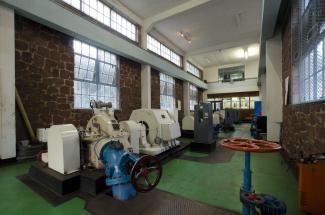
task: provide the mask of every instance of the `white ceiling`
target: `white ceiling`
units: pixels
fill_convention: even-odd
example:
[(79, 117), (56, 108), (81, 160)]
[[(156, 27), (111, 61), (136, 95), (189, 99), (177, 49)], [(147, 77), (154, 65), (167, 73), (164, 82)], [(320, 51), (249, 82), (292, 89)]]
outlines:
[[(252, 60), (255, 60), (259, 58), (259, 44), (257, 43), (253, 43), (255, 44), (250, 44), (246, 46), (226, 49), (209, 52), (197, 55), (195, 55), (189, 58), (190, 61), (200, 65), (203, 67), (209, 67), (217, 65), (223, 65), (234, 64)], [(245, 57), (244, 52), (245, 48), (248, 52), (248, 57), (246, 60)]]
[[(261, 27), (262, 0), (212, 0), (208, 1), (202, 1), (194, 7), (169, 16), (153, 24), (153, 28), (182, 50), (192, 59), (203, 67), (231, 63), (236, 63), (234, 61), (243, 59), (235, 59), (230, 57), (231, 48), (238, 47), (247, 47), (252, 44), (259, 42)], [(200, 0), (118, 0), (140, 17), (147, 19), (165, 11), (172, 9), (181, 4), (198, 1)], [(183, 38), (176, 35), (178, 31), (188, 32), (191, 36), (191, 45)], [(223, 53), (219, 53), (219, 50), (223, 50)], [(210, 59), (208, 64), (206, 58)]]
[(145, 19), (146, 18), (150, 17), (157, 14), (170, 9), (178, 5), (190, 1), (188, 0), (118, 0), (121, 2), (125, 5), (132, 11), (140, 17)]

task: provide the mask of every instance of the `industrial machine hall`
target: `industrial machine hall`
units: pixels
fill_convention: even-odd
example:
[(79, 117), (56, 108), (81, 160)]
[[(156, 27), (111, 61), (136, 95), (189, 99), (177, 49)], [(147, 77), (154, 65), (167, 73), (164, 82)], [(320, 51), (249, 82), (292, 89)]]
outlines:
[(186, 215), (325, 215), (325, 0), (0, 0), (0, 215), (7, 215)]

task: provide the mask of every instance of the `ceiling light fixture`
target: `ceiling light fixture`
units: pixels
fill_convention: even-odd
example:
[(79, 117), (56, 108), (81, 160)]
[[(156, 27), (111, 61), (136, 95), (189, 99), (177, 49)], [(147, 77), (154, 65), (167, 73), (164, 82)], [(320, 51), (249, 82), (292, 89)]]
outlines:
[(244, 52), (244, 56), (247, 61), (248, 58), (248, 53), (247, 48)]
[(191, 34), (188, 32), (180, 31), (175, 34), (179, 37), (180, 37), (184, 38), (187, 42), (187, 43), (191, 44), (192, 42), (191, 38)]

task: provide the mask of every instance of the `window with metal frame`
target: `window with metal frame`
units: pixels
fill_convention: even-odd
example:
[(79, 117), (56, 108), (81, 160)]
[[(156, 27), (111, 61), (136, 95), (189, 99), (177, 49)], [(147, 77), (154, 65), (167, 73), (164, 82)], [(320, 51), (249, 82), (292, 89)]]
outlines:
[(85, 14), (103, 24), (107, 26), (125, 36), (133, 41), (138, 42), (138, 27), (125, 18), (105, 4), (99, 0), (60, 0), (68, 4), (81, 11)]
[(189, 90), (190, 106), (190, 111), (194, 111), (194, 106), (198, 103), (197, 99), (198, 101), (198, 90), (196, 86), (192, 85), (190, 85)]
[(87, 44), (77, 40), (73, 40), (74, 54), (74, 109), (81, 109), (90, 108), (89, 103), (93, 99), (105, 102), (111, 102), (114, 108), (117, 109), (119, 108), (119, 99), (118, 76), (118, 60), (116, 55), (106, 51)]
[(296, 5), (300, 14), (298, 18), (298, 43), (297, 52), (299, 57), (298, 61), (299, 81), (299, 101), (293, 101), (293, 103), (308, 102), (323, 100), (325, 99), (325, 59), (324, 55), (325, 49), (325, 2), (320, 0), (297, 0)]
[(218, 70), (219, 80), (221, 82), (228, 82), (237, 81), (241, 81), (245, 79), (245, 66), (243, 65), (241, 66), (229, 67), (225, 68), (221, 68)]
[(180, 67), (182, 66), (181, 57), (181, 56), (176, 53), (151, 36), (149, 35), (147, 35), (147, 49), (159, 55), (164, 58)]
[(187, 62), (187, 72), (188, 72), (199, 78), (200, 78), (200, 70), (195, 66), (189, 62)]
[(163, 109), (171, 109), (175, 107), (175, 81), (173, 77), (166, 75), (167, 74), (160, 73), (160, 108)]

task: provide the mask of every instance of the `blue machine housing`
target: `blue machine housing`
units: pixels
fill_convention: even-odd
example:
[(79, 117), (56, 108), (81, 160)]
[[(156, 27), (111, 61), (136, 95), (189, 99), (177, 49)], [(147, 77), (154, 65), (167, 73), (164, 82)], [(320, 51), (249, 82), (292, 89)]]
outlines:
[(123, 145), (117, 140), (111, 140), (102, 147), (100, 154), (100, 159), (105, 166), (105, 173), (107, 177), (106, 180), (106, 186), (112, 186), (112, 192), (114, 197), (120, 200), (126, 200), (136, 195), (136, 191), (131, 182), (131, 178), (127, 170), (127, 163), (130, 161), (135, 162), (140, 158), (133, 153), (127, 152), (123, 149)]

